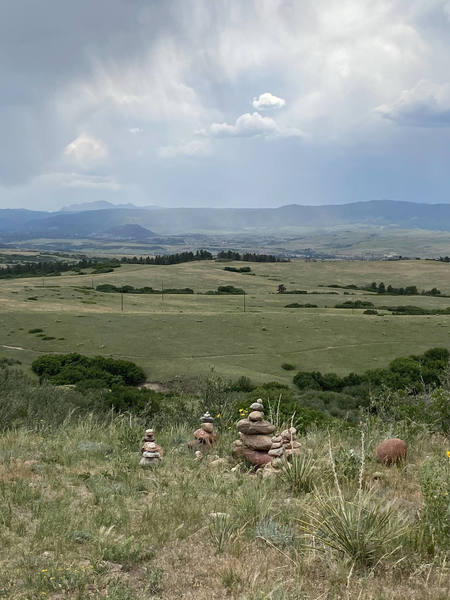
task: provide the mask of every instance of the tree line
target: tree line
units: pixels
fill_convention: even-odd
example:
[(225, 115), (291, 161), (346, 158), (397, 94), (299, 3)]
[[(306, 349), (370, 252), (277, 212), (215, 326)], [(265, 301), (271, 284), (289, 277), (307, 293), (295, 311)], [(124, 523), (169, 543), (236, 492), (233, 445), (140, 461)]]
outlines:
[(0, 268), (0, 279), (27, 277), (57, 276), (64, 272), (72, 271), (79, 272), (84, 269), (94, 269), (94, 273), (106, 272), (110, 272), (115, 268), (119, 267), (121, 263), (116, 259), (83, 259), (77, 262), (57, 261), (26, 262), (22, 263)]

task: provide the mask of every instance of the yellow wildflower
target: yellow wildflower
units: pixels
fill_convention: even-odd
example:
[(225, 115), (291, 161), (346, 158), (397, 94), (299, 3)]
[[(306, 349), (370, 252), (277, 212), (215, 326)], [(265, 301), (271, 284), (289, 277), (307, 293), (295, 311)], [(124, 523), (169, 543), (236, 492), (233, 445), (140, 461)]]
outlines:
[(42, 573), (46, 573), (47, 571), (47, 569), (42, 569), (41, 571)]
[(447, 450), (446, 454), (448, 455), (446, 456), (450, 458), (450, 450)]

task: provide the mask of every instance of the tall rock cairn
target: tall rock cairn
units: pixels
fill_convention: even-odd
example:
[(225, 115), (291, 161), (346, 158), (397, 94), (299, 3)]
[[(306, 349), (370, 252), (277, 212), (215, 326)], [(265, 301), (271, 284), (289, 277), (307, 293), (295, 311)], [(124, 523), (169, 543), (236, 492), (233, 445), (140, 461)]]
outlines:
[(145, 467), (158, 465), (161, 461), (162, 457), (164, 453), (162, 447), (155, 443), (155, 441), (153, 429), (147, 429), (143, 440), (143, 444), (141, 448), (141, 453), (140, 466)]
[(232, 453), (234, 458), (243, 457), (252, 465), (258, 467), (272, 462), (272, 456), (268, 453), (272, 448), (272, 442), (271, 435), (275, 430), (275, 426), (264, 419), (264, 407), (260, 398), (250, 406), (250, 412), (247, 418), (240, 420), (237, 425), (240, 439), (234, 442)]
[(214, 428), (213, 424), (214, 420), (210, 413), (206, 412), (200, 419), (201, 425), (199, 429), (194, 432), (194, 436), (195, 440), (192, 441), (188, 444), (191, 449), (199, 450), (209, 448), (217, 441), (217, 436), (214, 432)]

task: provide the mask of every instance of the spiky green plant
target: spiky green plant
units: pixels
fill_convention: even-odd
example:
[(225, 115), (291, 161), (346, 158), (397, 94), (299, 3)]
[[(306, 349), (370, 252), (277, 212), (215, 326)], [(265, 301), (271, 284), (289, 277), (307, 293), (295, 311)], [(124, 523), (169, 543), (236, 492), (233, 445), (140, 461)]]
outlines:
[(290, 490), (295, 493), (307, 493), (312, 491), (314, 487), (317, 474), (317, 467), (316, 462), (312, 456), (308, 454), (308, 455), (293, 456), (291, 462), (285, 461), (281, 464), (279, 471), (279, 477)]

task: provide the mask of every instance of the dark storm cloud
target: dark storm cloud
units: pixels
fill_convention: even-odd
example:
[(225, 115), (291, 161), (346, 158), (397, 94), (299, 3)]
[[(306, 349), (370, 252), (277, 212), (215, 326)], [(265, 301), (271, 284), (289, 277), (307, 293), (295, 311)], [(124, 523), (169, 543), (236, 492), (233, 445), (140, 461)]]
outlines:
[(0, 5), (0, 122), (3, 143), (0, 148), (0, 207), (12, 205), (58, 207), (78, 193), (80, 201), (101, 198), (171, 205), (195, 204), (274, 205), (290, 202), (338, 202), (391, 196), (402, 199), (441, 201), (448, 195), (447, 169), (439, 157), (448, 152), (450, 115), (449, 79), (447, 66), (450, 26), (450, 3), (445, 0), (393, 0), (303, 1), (279, 0), (81, 0), (75, 2), (48, 0), (4, 0)]

